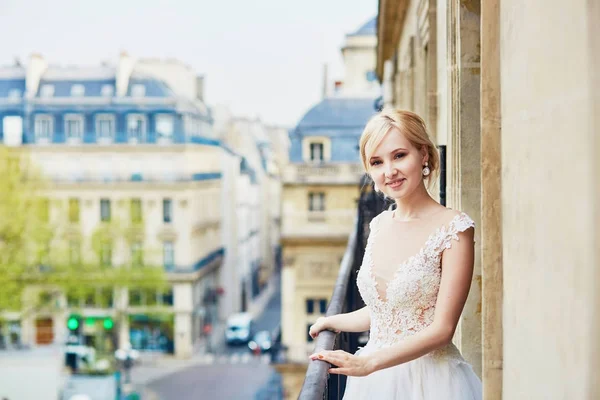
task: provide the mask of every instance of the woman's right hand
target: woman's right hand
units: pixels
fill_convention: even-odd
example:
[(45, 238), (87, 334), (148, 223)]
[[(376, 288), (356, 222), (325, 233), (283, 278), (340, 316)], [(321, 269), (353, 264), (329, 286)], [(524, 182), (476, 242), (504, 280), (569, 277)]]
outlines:
[[(327, 317), (319, 317), (316, 321), (309, 329), (309, 334), (313, 339), (317, 337), (319, 333), (320, 332), (324, 330), (332, 330), (327, 325)], [(339, 333), (338, 329), (333, 332)]]

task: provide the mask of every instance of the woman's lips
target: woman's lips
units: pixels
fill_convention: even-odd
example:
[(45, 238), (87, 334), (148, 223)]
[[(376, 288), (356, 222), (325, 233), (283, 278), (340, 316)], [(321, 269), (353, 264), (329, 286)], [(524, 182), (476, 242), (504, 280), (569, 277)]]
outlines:
[(387, 183), (387, 185), (393, 189), (399, 188), (404, 182), (406, 180), (405, 178), (401, 178)]

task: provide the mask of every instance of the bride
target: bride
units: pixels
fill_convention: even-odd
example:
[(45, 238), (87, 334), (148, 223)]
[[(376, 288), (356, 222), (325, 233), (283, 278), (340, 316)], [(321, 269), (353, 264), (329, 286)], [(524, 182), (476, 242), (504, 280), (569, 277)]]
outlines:
[(397, 209), (382, 212), (371, 221), (369, 237), (362, 265), (357, 278), (357, 284), (366, 307), (354, 312), (319, 318), (309, 331), (313, 339), (322, 330), (360, 332), (371, 330), (368, 344), (354, 355), (341, 351), (320, 351), (310, 356), (311, 360), (321, 360), (331, 364), (330, 373), (349, 375), (343, 399), (448, 400), (481, 400), (483, 384), (451, 341), (469, 292), (473, 272), (474, 254), (474, 222), (467, 214), (443, 207), (431, 197), (426, 188), (439, 168), (439, 158), (436, 148), (429, 138), (423, 120), (412, 112), (387, 109), (371, 118), (360, 139), (360, 154), (365, 169), (372, 179), (376, 189), (395, 201)]

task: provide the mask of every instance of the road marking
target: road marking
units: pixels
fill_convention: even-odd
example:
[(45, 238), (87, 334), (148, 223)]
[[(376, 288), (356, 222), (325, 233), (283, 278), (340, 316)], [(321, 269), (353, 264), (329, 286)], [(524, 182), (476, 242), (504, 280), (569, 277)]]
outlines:
[(235, 353), (231, 355), (230, 363), (235, 364), (239, 363), (240, 359), (240, 355), (237, 353)]
[(243, 363), (246, 364), (250, 361), (251, 357), (252, 356), (248, 353), (244, 353), (241, 358)]

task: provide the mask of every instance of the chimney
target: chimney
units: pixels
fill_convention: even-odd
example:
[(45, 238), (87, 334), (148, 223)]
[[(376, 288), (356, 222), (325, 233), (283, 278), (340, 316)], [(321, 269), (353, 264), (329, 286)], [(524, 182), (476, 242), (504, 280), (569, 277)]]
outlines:
[(136, 61), (133, 57), (129, 56), (127, 52), (123, 51), (120, 54), (117, 68), (116, 85), (116, 97), (122, 97), (126, 96), (130, 78), (135, 66)]
[(343, 81), (337, 80), (339, 81), (335, 81), (334, 87), (334, 91), (337, 95), (340, 92), (343, 86)]
[(325, 64), (323, 66), (323, 78), (322, 93), (322, 97), (324, 100), (327, 96), (328, 98), (328, 66), (329, 65)]
[(197, 76), (196, 79), (196, 98), (201, 101), (204, 101), (204, 76)]
[(26, 92), (28, 98), (34, 98), (38, 90), (40, 81), (42, 76), (47, 69), (48, 65), (42, 55), (38, 53), (34, 53), (30, 55), (29, 62), (27, 66), (26, 77)]

